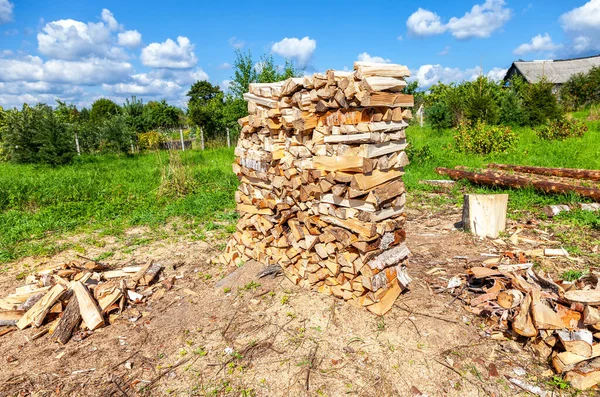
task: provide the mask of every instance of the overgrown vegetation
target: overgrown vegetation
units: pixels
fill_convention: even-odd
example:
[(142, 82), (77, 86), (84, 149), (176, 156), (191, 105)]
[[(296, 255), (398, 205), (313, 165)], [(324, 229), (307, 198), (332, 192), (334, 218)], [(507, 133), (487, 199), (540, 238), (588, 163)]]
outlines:
[(547, 140), (563, 140), (568, 138), (579, 137), (583, 136), (588, 129), (587, 125), (582, 121), (575, 119), (562, 118), (557, 120), (551, 121), (546, 124), (536, 127), (535, 130), (538, 137)]
[(457, 150), (466, 153), (481, 154), (500, 153), (509, 151), (515, 147), (518, 139), (516, 135), (509, 126), (501, 126), (489, 125), (479, 119), (474, 125), (469, 122), (464, 122), (460, 124), (455, 133), (454, 138)]

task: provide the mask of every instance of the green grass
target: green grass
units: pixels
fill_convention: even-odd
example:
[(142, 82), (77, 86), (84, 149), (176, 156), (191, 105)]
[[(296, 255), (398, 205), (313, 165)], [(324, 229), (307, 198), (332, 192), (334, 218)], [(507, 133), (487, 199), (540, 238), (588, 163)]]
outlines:
[[(422, 152), (424, 147), (428, 147), (429, 156), (424, 159), (413, 157), (410, 165), (406, 167), (405, 182), (408, 190), (414, 193), (434, 191), (435, 187), (419, 184), (419, 180), (434, 179), (446, 179), (435, 172), (436, 167), (452, 168), (456, 166), (479, 167), (491, 162), (513, 164), (556, 167), (600, 169), (600, 121), (587, 122), (589, 130), (583, 137), (567, 139), (563, 141), (545, 141), (538, 138), (533, 129), (524, 127), (514, 129), (519, 138), (517, 149), (505, 153), (486, 155), (477, 155), (458, 152), (453, 147), (453, 130), (437, 132), (428, 127), (410, 126), (407, 133), (413, 151)], [(490, 187), (478, 187), (460, 183), (453, 189), (453, 196), (457, 203), (466, 187), (472, 193), (510, 192), (509, 209), (514, 210), (533, 210), (549, 204), (564, 203), (573, 203), (587, 201), (574, 194), (550, 195), (540, 194), (531, 189), (502, 189)], [(567, 221), (572, 220), (574, 224), (592, 225), (596, 227), (600, 227), (598, 214), (581, 211), (575, 211), (560, 217)], [(586, 120), (589, 110), (573, 114), (579, 118)]]
[(173, 196), (163, 190), (159, 192), (163, 173), (169, 161), (169, 154), (165, 152), (143, 154), (132, 157), (120, 156), (93, 156), (77, 158), (75, 164), (54, 168), (41, 166), (0, 163), (0, 262), (10, 261), (24, 256), (52, 254), (70, 245), (62, 240), (71, 233), (95, 231), (102, 235), (116, 235), (130, 227), (140, 225), (158, 226), (166, 223), (171, 217), (182, 217), (198, 222), (211, 222), (235, 219), (233, 195), (238, 182), (231, 170), (233, 159), (233, 149), (216, 149), (204, 151), (187, 151), (181, 154), (188, 193), (182, 197)]

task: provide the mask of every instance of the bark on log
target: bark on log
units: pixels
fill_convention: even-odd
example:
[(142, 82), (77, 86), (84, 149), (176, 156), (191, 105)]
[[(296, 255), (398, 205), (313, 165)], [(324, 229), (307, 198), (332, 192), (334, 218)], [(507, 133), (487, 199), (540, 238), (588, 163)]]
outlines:
[(558, 182), (554, 182), (542, 180), (535, 180), (531, 178), (500, 172), (487, 171), (479, 172), (474, 172), (442, 168), (436, 168), (437, 174), (446, 175), (455, 180), (465, 179), (477, 184), (492, 186), (515, 188), (523, 188), (529, 186), (546, 193), (567, 193), (574, 192), (584, 197), (590, 198), (597, 201), (600, 200), (600, 189), (596, 188), (581, 186)]
[(563, 168), (553, 168), (543, 167), (527, 166), (490, 163), (486, 167), (490, 169), (507, 170), (518, 172), (548, 176), (565, 177), (577, 179), (583, 179), (587, 180), (600, 181), (600, 170), (577, 169)]
[(53, 334), (53, 339), (64, 345), (70, 340), (73, 332), (79, 325), (82, 319), (79, 308), (79, 304), (77, 299), (74, 295), (69, 301), (64, 312), (63, 313)]

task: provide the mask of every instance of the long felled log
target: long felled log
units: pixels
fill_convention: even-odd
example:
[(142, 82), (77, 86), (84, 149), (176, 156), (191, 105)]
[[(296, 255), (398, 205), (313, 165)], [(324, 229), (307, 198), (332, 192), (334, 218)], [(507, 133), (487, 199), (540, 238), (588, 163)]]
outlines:
[(553, 168), (543, 167), (527, 166), (504, 164), (498, 164), (492, 163), (485, 166), (490, 169), (507, 170), (518, 172), (548, 176), (565, 177), (577, 179), (583, 179), (587, 180), (600, 181), (600, 170), (577, 169), (565, 168)]
[(465, 179), (477, 184), (502, 187), (519, 188), (523, 188), (529, 186), (546, 193), (567, 193), (574, 192), (584, 197), (590, 198), (594, 200), (600, 200), (600, 189), (596, 188), (581, 186), (558, 182), (554, 182), (543, 180), (537, 180), (521, 176), (509, 174), (504, 172), (495, 172), (491, 171), (475, 172), (443, 168), (436, 168), (437, 174), (446, 175), (455, 180)]

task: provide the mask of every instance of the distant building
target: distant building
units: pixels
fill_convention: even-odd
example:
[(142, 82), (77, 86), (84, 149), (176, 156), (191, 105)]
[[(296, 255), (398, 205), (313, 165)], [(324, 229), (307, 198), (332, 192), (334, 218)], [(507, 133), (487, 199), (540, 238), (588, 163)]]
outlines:
[(543, 77), (545, 77), (556, 86), (554, 86), (555, 91), (573, 75), (579, 73), (586, 73), (593, 67), (600, 67), (600, 55), (588, 57), (556, 60), (514, 61), (504, 77), (504, 81), (508, 82), (514, 75), (521, 76), (529, 83), (536, 83)]

